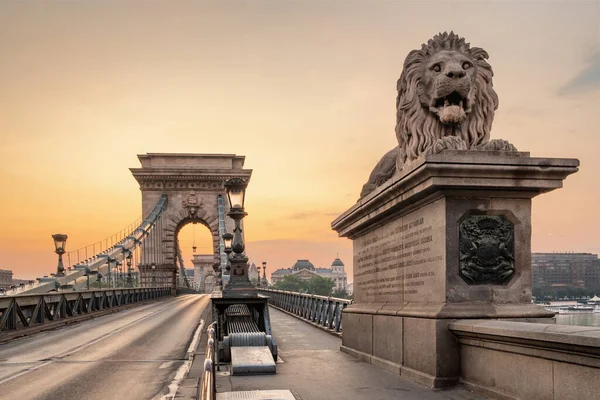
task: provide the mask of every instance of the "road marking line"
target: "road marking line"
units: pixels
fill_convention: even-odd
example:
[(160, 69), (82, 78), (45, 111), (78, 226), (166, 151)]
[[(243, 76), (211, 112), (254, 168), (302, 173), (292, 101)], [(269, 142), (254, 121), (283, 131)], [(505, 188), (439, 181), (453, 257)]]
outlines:
[(2, 380), (0, 380), (0, 385), (1, 385), (16, 378), (26, 374), (34, 371), (40, 368), (50, 364), (53, 362), (49, 361), (34, 367), (25, 370), (20, 372), (15, 375), (8, 377)]
[(160, 398), (162, 400), (171, 400), (175, 398), (179, 385), (185, 376), (187, 376), (192, 365), (192, 359), (191, 354), (195, 351), (205, 323), (205, 319), (202, 319), (195, 332), (187, 352), (188, 358), (179, 368), (176, 373), (173, 379), (171, 384), (168, 386), (169, 392)]

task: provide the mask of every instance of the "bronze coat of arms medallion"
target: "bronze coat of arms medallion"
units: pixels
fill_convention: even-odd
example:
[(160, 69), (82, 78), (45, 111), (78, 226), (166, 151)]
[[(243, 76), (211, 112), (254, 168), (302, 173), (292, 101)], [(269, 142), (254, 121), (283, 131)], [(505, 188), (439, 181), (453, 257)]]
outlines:
[(479, 215), (468, 216), (459, 226), (459, 241), (460, 253), (459, 272), (461, 277), (470, 285), (487, 284), (495, 284), (502, 285), (508, 283), (514, 274), (515, 269), (514, 254), (514, 225), (503, 216)]

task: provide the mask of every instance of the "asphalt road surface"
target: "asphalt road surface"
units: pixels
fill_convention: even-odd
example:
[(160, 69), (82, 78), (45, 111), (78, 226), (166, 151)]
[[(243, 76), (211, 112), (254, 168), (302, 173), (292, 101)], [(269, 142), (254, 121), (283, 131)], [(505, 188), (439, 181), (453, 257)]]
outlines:
[(187, 351), (200, 324), (201, 315), (211, 299), (205, 295), (187, 295), (176, 297), (89, 320), (69, 326), (0, 344), (0, 399), (29, 400), (63, 400), (134, 399), (169, 399), (168, 393), (174, 394), (178, 371), (186, 360)]

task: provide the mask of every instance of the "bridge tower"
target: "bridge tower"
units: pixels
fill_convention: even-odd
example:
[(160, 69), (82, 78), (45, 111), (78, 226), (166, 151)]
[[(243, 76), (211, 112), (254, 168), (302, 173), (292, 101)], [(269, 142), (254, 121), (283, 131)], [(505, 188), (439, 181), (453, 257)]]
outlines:
[(209, 229), (212, 235), (214, 259), (219, 262), (225, 272), (226, 260), (221, 236), (224, 231), (233, 232), (233, 220), (221, 218), (229, 208), (224, 182), (234, 177), (250, 179), (252, 170), (243, 169), (245, 157), (232, 154), (183, 154), (147, 153), (138, 156), (142, 167), (129, 169), (139, 184), (142, 195), (142, 211), (144, 216), (149, 215), (163, 194), (168, 195), (167, 208), (156, 229), (152, 230), (147, 240), (141, 245), (140, 270), (140, 283), (144, 286), (176, 287), (177, 236), (182, 227), (190, 223), (200, 223)]

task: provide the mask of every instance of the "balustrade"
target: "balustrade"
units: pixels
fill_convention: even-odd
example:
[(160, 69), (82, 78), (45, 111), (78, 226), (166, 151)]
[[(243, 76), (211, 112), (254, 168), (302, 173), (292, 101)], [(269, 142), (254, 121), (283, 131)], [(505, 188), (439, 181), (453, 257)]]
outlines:
[(351, 304), (352, 300), (293, 292), (268, 289), (259, 289), (260, 293), (269, 297), (269, 304), (300, 317), (315, 324), (337, 332), (342, 332), (342, 310)]
[(88, 314), (129, 304), (173, 295), (170, 288), (122, 288), (120, 289), (105, 289), (85, 291), (70, 291), (39, 294), (7, 296), (0, 297), (0, 339), (3, 331), (13, 331), (52, 322), (60, 320), (64, 320), (84, 314)]
[(208, 337), (203, 371), (199, 388), (199, 394), (198, 398), (201, 400), (214, 400), (216, 397), (216, 385), (215, 364), (217, 360), (215, 354), (216, 343), (215, 336), (215, 330), (216, 322), (210, 325), (207, 331)]

